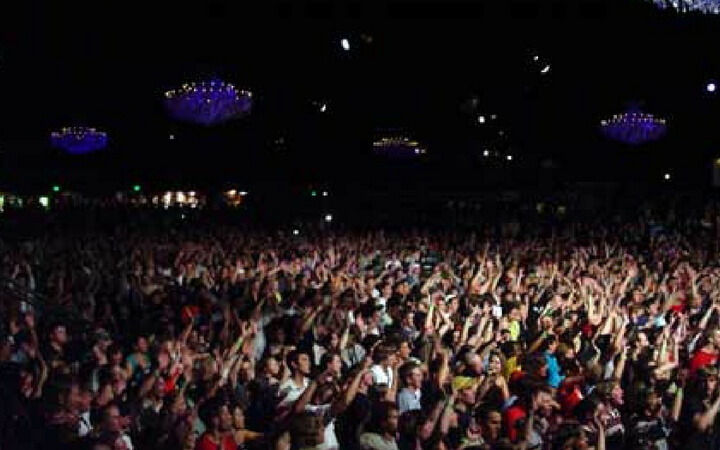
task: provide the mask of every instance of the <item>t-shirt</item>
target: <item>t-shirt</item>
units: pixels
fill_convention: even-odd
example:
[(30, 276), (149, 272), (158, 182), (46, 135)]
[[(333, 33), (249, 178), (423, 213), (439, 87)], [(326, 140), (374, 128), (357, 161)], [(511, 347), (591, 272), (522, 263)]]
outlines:
[(393, 371), (389, 368), (385, 369), (379, 365), (373, 365), (371, 370), (373, 377), (373, 381), (375, 385), (385, 385), (391, 388), (393, 381)]
[(560, 387), (560, 385), (565, 377), (561, 373), (561, 369), (555, 355), (550, 353), (545, 352), (545, 359), (547, 363), (547, 367), (548, 381), (549, 386), (556, 389)]
[(666, 425), (662, 417), (652, 417), (643, 415), (633, 419), (629, 428), (628, 444), (630, 448), (646, 448), (650, 446), (658, 450), (669, 450), (668, 438), (670, 435), (670, 429)]
[(216, 443), (209, 434), (206, 433), (199, 439), (196, 445), (196, 450), (236, 450), (237, 448), (233, 435), (227, 435), (223, 436), (220, 443)]
[(420, 401), (421, 392), (420, 390), (416, 391), (412, 389), (408, 388), (404, 388), (398, 395), (398, 403), (399, 413), (402, 414), (405, 412), (415, 410), (420, 410), (422, 409)]
[(397, 442), (393, 439), (394, 440), (387, 440), (382, 436), (378, 434), (374, 433), (363, 433), (360, 438), (360, 445), (363, 450), (398, 450)]
[(606, 431), (606, 448), (610, 450), (621, 450), (624, 448), (625, 438), (625, 430), (620, 412), (618, 409), (612, 406), (608, 405), (606, 415), (604, 418), (605, 423), (604, 423)]
[(707, 366), (716, 364), (718, 358), (717, 354), (708, 353), (701, 349), (694, 355), (689, 364), (689, 368), (691, 373), (695, 373), (699, 369)]
[(303, 385), (299, 387), (295, 385), (293, 378), (287, 380), (280, 385), (279, 391), (279, 395), (281, 400), (280, 407), (286, 407), (298, 400), (302, 395), (309, 384), (309, 380), (305, 377), (303, 381)]
[(504, 426), (507, 431), (507, 435), (512, 442), (516, 442), (518, 437), (517, 434), (517, 425), (521, 420), (525, 419), (527, 414), (525, 408), (521, 405), (514, 405), (507, 409), (504, 416)]

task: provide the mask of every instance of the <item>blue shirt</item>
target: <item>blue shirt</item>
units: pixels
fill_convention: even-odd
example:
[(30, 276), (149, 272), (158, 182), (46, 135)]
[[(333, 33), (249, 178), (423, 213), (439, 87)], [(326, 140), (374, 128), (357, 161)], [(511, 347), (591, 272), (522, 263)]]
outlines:
[(565, 377), (560, 373), (561, 371), (559, 364), (555, 355), (547, 352), (545, 352), (545, 358), (547, 363), (548, 383), (550, 387), (557, 389)]
[(402, 414), (407, 411), (418, 410), (422, 409), (420, 401), (420, 391), (415, 392), (415, 391), (409, 388), (404, 388), (398, 395), (398, 405), (399, 413)]

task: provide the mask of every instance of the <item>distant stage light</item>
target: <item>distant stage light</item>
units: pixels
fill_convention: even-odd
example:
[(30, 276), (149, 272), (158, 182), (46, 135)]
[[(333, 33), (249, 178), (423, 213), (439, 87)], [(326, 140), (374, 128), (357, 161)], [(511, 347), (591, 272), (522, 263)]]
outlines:
[(671, 174), (669, 173), (665, 173), (664, 175), (664, 179), (667, 181), (669, 181), (671, 178)]
[(489, 150), (484, 150), (483, 152), (483, 156), (485, 157), (489, 157), (490, 155), (490, 154)]
[(712, 93), (714, 93), (716, 90), (716, 86), (715, 82), (709, 82), (706, 87), (707, 92)]
[(343, 49), (343, 50), (348, 51), (350, 50), (350, 43), (348, 39), (347, 38), (343, 38), (341, 41), (341, 45)]
[(542, 74), (546, 74), (550, 72), (551, 66), (549, 64), (544, 67), (543, 68), (541, 71)]
[(486, 121), (486, 120), (485, 116), (482, 115), (478, 117), (478, 121), (480, 124), (484, 124)]
[(332, 222), (333, 218), (334, 217), (330, 214), (327, 214), (325, 217), (325, 221), (329, 223), (330, 222)]
[(512, 161), (513, 160), (513, 156), (511, 155), (507, 155), (506, 158), (508, 161)]

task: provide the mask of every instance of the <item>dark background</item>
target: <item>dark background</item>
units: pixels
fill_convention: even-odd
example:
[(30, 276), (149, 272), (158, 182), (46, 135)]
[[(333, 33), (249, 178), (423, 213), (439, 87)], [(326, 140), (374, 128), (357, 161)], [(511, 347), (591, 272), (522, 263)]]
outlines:
[[(85, 192), (124, 190), (138, 182), (148, 189), (283, 185), (299, 190), (314, 185), (337, 190), (370, 187), (417, 186), (432, 189), (481, 189), (506, 186), (554, 186), (579, 181), (661, 183), (664, 172), (672, 172), (674, 185), (709, 186), (712, 161), (720, 155), (720, 94), (709, 96), (704, 87), (711, 78), (720, 82), (720, 18), (678, 15), (660, 10), (642, 0), (599, 1), (480, 2), (267, 2), (209, 1), (193, 3), (78, 1), (24, 1), (3, 5), (0, 22), (0, 189), (47, 191), (52, 184)], [(253, 91), (257, 103), (250, 117), (208, 129), (178, 124), (167, 118), (162, 105), (162, 93), (185, 82), (217, 77)], [(644, 110), (669, 119), (669, 132), (662, 141), (634, 148), (605, 140), (597, 131), (600, 119), (624, 111), (630, 102), (638, 102)], [(76, 157), (49, 147), (49, 131), (68, 125), (89, 125), (109, 132), (109, 148), (99, 154)], [(372, 140), (388, 130), (401, 130), (420, 140), (429, 149), (425, 161), (393, 163), (372, 156)], [(479, 97), (479, 112), (498, 115), (498, 122), (481, 126), (460, 107), (472, 95)], [(485, 148), (514, 156), (514, 162), (480, 156)], [(329, 112), (321, 115), (311, 102), (328, 101)], [(339, 42), (344, 36), (351, 40), (352, 51), (343, 53)], [(539, 73), (546, 62), (552, 64), (549, 75)], [(285, 145), (274, 143), (282, 135)], [(367, 44), (360, 35), (373, 37)]]

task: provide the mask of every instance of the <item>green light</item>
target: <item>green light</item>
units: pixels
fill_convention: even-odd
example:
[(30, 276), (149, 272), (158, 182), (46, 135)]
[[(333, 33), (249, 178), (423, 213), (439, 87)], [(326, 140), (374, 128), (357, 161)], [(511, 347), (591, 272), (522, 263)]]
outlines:
[(60, 186), (58, 185), (54, 185), (52, 188), (53, 192), (60, 192)]
[(317, 195), (317, 193), (314, 189), (312, 192), (311, 190), (311, 195), (312, 197), (316, 197)]
[(141, 190), (141, 186), (139, 185), (135, 185), (134, 184), (133, 189), (136, 192), (140, 192)]

